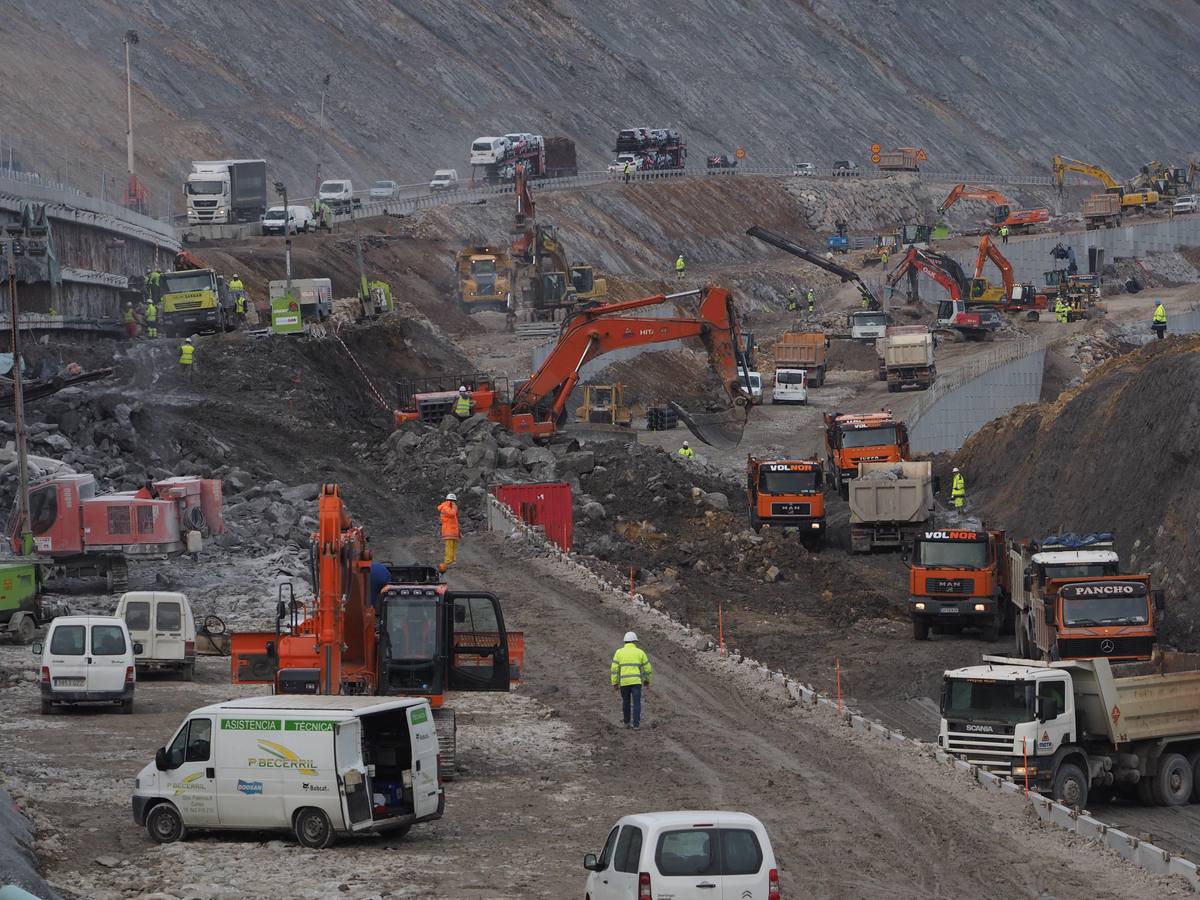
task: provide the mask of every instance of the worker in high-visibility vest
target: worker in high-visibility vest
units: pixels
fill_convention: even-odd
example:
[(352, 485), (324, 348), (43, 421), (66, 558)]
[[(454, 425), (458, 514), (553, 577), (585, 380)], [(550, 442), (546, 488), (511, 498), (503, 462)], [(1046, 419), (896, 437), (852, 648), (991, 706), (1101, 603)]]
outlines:
[(158, 334), (157, 326), (158, 310), (153, 300), (147, 302), (144, 313), (147, 337), (152, 339), (157, 338)]
[(1157, 303), (1153, 314), (1152, 327), (1158, 339), (1163, 341), (1167, 327), (1167, 314), (1164, 305), (1160, 299)]
[(683, 441), (681, 448), (677, 452), (677, 456), (684, 459), (694, 459), (695, 454), (687, 441)]
[(885, 267), (888, 263), (889, 257), (888, 253), (886, 249), (881, 251), (880, 258), (881, 266)]
[(961, 510), (965, 504), (965, 480), (959, 469), (956, 466), (953, 470), (953, 474), (951, 490), (951, 497), (953, 504), (956, 509)]
[(443, 502), (437, 507), (440, 517), (441, 534), (444, 542), (444, 561), (441, 567), (442, 571), (455, 563), (458, 543), (461, 537), (461, 533), (458, 516), (457, 495), (453, 492), (449, 492)]
[(685, 261), (681, 252), (678, 256), (675, 262), (675, 270), (678, 281), (684, 279), (685, 275)]
[(999, 230), (999, 234), (1001, 238), (1003, 244), (1007, 244), (1010, 231), (1008, 225), (1002, 225)]
[(128, 302), (123, 314), (122, 321), (123, 321), (127, 337), (131, 340), (137, 338), (137, 324), (135, 311), (132, 302)]
[(460, 386), (458, 396), (455, 401), (452, 408), (452, 413), (456, 418), (465, 419), (471, 415), (473, 410), (474, 402), (465, 386)]
[(814, 314), (815, 306), (815, 291), (810, 287), (806, 292), (807, 306), (807, 310), (810, 315)]
[(244, 284), (237, 273), (234, 273), (228, 284), (229, 291), (233, 296), (235, 304), (235, 311), (240, 322), (244, 323), (246, 319), (246, 313), (247, 299)]
[(190, 378), (194, 369), (194, 363), (195, 347), (192, 338), (188, 337), (180, 348), (180, 352), (179, 363), (183, 372), (186, 377)]
[(610, 682), (614, 690), (619, 690), (622, 700), (622, 710), (624, 726), (636, 729), (640, 728), (642, 689), (651, 687), (652, 667), (647, 655), (638, 645), (638, 635), (630, 630), (624, 636), (624, 643), (614, 654), (610, 668)]
[(1055, 306), (1056, 319), (1063, 324), (1069, 324), (1069, 320), (1070, 306), (1063, 298), (1059, 297), (1056, 301)]
[(795, 312), (799, 310), (798, 299), (798, 293), (795, 287), (793, 286), (788, 289), (786, 296), (787, 303), (786, 307), (789, 312)]

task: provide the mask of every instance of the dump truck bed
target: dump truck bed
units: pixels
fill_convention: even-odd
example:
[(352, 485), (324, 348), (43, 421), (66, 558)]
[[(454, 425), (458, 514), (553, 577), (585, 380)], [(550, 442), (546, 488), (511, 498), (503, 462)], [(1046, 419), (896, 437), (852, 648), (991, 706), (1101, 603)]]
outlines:
[(775, 362), (777, 367), (811, 368), (825, 363), (826, 357), (825, 335), (820, 332), (787, 332), (782, 335), (774, 347)]
[(1083, 720), (1081, 726), (1090, 736), (1106, 736), (1115, 745), (1200, 733), (1200, 654), (1165, 652), (1152, 660), (1144, 662), (1113, 663), (1106, 659), (1081, 660), (1071, 664), (1077, 704)]
[(860, 463), (858, 477), (851, 480), (849, 486), (850, 524), (897, 523), (917, 523), (925, 521), (931, 516), (933, 505), (932, 464), (927, 461), (904, 461), (897, 463)]
[(933, 339), (931, 334), (901, 334), (887, 335), (882, 339), (884, 360), (887, 367), (926, 367), (932, 365), (934, 360)]

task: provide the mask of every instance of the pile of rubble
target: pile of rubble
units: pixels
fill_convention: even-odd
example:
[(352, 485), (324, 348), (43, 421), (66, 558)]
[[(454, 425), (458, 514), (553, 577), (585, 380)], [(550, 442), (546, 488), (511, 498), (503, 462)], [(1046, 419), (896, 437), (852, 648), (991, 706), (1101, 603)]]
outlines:
[(786, 181), (786, 188), (799, 202), (808, 225), (815, 230), (832, 231), (839, 222), (846, 222), (851, 230), (874, 229), (900, 221), (930, 221), (936, 207), (944, 195), (935, 198), (933, 190), (911, 174), (882, 179), (843, 178), (830, 181), (808, 178), (793, 178)]

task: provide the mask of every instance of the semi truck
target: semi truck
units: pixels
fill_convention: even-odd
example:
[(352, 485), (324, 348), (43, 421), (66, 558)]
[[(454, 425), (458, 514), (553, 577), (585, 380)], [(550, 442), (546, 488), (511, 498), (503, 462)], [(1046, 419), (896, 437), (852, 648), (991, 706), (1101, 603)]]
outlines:
[(225, 278), (213, 269), (205, 268), (162, 273), (159, 285), (161, 302), (159, 323), (164, 334), (170, 336), (182, 336), (200, 333), (214, 333), (233, 330), (237, 326), (236, 302), (229, 292)]
[(829, 345), (829, 337), (820, 331), (790, 331), (783, 333), (774, 346), (772, 351), (777, 369), (793, 370), (802, 369), (807, 373), (807, 382), (810, 387), (821, 387), (825, 380), (827, 369), (827, 349)]
[(1090, 801), (1104, 802), (1116, 795), (1150, 805), (1177, 806), (1200, 800), (1200, 655), (1166, 652), (1149, 661), (1116, 663), (1105, 658), (1051, 662), (985, 656), (983, 664), (944, 672), (939, 746), (952, 755), (992, 773), (1022, 783), (1075, 809), (1085, 809)]
[(909, 606), (915, 640), (928, 640), (930, 633), (957, 633), (967, 629), (978, 629), (984, 642), (993, 642), (1012, 625), (1012, 608), (1005, 532), (993, 530), (943, 529), (922, 531), (913, 542), (909, 571)]
[(184, 185), (187, 207), (188, 224), (228, 224), (259, 221), (267, 209), (267, 192), (266, 161), (248, 160), (195, 161)]
[(896, 420), (890, 411), (885, 410), (878, 413), (856, 414), (824, 413), (826, 461), (826, 480), (837, 489), (845, 500), (848, 496), (848, 483), (858, 475), (860, 462), (896, 462), (909, 458), (909, 440), (905, 423)]
[(1018, 654), (1024, 658), (1046, 660), (1091, 658), (1101, 656), (1113, 659), (1149, 659), (1157, 646), (1155, 618), (1165, 611), (1165, 594), (1160, 590), (1151, 590), (1149, 574), (1120, 574), (1118, 557), (1110, 534), (1105, 533), (1079, 538), (1067, 535), (1047, 537), (1041, 542), (1012, 542), (1009, 549), (1010, 583)]
[(545, 141), (545, 176), (553, 178), (574, 176), (578, 174), (578, 167), (575, 143), (567, 137), (551, 137)]
[(824, 540), (825, 520), (821, 459), (761, 459), (750, 455), (747, 461), (747, 491), (750, 525), (758, 533), (764, 525), (775, 528), (797, 530), (802, 540), (817, 546)]
[(934, 339), (932, 334), (925, 330), (917, 333), (889, 333), (882, 339), (884, 372), (889, 392), (898, 392), (905, 387), (915, 387), (921, 390), (929, 389), (936, 377), (936, 368), (934, 360)]
[(851, 551), (855, 553), (871, 552), (877, 549), (901, 548), (912, 541), (932, 519), (934, 510), (934, 483), (931, 461), (906, 461), (884, 463), (874, 462), (860, 463), (858, 476), (847, 484), (850, 513)]
[(848, 324), (852, 340), (871, 341), (884, 336), (891, 320), (887, 312), (879, 310), (861, 310), (850, 313)]

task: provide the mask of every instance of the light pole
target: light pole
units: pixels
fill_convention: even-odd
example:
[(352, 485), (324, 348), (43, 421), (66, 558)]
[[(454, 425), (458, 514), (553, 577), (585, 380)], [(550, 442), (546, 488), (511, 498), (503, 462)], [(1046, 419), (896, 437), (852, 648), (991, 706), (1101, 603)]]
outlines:
[(19, 488), (17, 511), (17, 529), (21, 536), (21, 553), (27, 556), (33, 552), (33, 539), (30, 526), (29, 505), (29, 485), (26, 432), (24, 419), (23, 398), (22, 365), (19, 346), (20, 331), (19, 324), (15, 266), (17, 245), (19, 240), (17, 229), (11, 226), (4, 247), (8, 278), (9, 310), (11, 322), (11, 349), (13, 360), (12, 376), (13, 380), (15, 440), (18, 460)]
[(137, 31), (127, 30), (123, 39), (125, 59), (125, 70), (127, 86), (127, 130), (126, 134), (127, 152), (127, 172), (131, 179), (134, 175), (134, 161), (132, 117), (131, 69), (130, 64), (130, 46), (139, 43), (139, 37)]
[(317, 168), (316, 187), (314, 193), (314, 197), (319, 193), (321, 180), (321, 163), (323, 155), (325, 137), (324, 136), (324, 114), (326, 94), (331, 80), (331, 73), (326, 73), (322, 81), (321, 98), (320, 103), (317, 160)]

